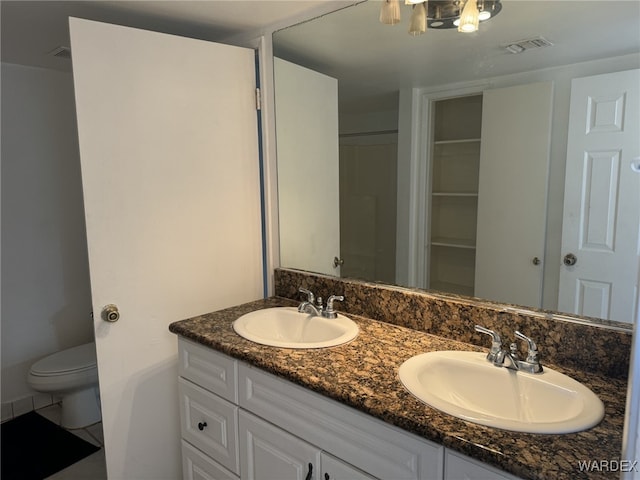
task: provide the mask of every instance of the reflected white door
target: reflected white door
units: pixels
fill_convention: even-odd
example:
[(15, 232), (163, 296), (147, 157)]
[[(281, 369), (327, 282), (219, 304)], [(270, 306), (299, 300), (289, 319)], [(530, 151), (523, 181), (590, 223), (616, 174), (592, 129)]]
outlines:
[[(180, 479), (179, 418), (177, 387), (177, 338), (167, 330), (170, 322), (262, 297), (262, 263), (254, 51), (246, 49), (71, 18), (70, 27), (93, 305), (108, 475), (110, 479)], [(120, 311), (120, 320), (112, 324), (100, 319), (101, 308), (115, 303)]]
[(640, 187), (640, 176), (634, 173), (632, 165), (640, 156), (640, 69), (575, 79), (572, 83), (568, 140), (562, 242), (563, 263), (560, 267), (559, 310), (584, 315), (633, 323), (639, 253), (639, 215), (638, 194)]
[(340, 245), (338, 135), (338, 87), (336, 79), (280, 59), (274, 58), (274, 69), (277, 143), (280, 259), (281, 266), (340, 276), (340, 268), (333, 265), (334, 257), (340, 257)]
[(340, 149), (340, 249), (344, 263), (341, 269), (341, 276), (378, 281), (386, 283), (395, 283), (396, 240), (397, 158), (397, 133), (365, 136), (351, 136), (341, 140)]
[(475, 282), (475, 296), (503, 302), (528, 306), (541, 307), (546, 215), (546, 205), (553, 92), (553, 85), (550, 81), (489, 90), (483, 92), (482, 130), (479, 180)]

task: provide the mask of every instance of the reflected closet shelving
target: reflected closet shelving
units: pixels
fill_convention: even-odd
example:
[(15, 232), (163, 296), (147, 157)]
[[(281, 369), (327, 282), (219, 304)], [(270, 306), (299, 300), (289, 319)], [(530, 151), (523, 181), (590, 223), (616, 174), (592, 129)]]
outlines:
[(474, 295), (475, 256), (481, 135), (482, 105), (482, 95), (474, 95), (434, 101), (431, 167), (431, 183), (429, 229), (430, 234), (429, 265), (429, 284), (427, 288), (466, 295)]

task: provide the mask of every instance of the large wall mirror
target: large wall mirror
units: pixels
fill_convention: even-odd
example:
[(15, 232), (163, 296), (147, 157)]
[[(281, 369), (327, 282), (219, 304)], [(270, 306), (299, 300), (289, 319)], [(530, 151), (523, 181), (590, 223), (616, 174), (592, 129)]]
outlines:
[[(368, 0), (274, 33), (281, 266), (488, 299), (507, 303), (629, 323), (633, 323), (639, 264), (640, 160), (638, 74), (640, 67), (640, 3), (633, 1), (547, 1), (503, 0), (498, 15), (480, 23), (477, 33), (460, 33), (455, 29), (429, 28), (421, 35), (408, 34), (413, 7), (400, 2), (401, 22), (393, 26), (380, 23), (381, 2)], [(586, 144), (584, 130), (601, 134), (596, 144)], [(428, 0), (432, 10), (461, 2)]]

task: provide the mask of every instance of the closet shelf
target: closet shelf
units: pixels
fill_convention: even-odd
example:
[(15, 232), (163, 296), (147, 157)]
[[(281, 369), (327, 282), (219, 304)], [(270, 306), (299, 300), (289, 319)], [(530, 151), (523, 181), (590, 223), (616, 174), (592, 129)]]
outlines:
[(428, 288), (464, 295), (473, 295), (475, 278), (477, 212), (479, 195), (478, 191), (480, 166), (482, 107), (482, 94), (438, 100), (434, 102), (434, 111), (430, 163), (431, 170), (429, 200), (429, 241), (427, 247)]
[(448, 140), (438, 140), (434, 141), (434, 145), (447, 145), (456, 144), (480, 142), (482, 140), (479, 138), (472, 138), (468, 139)]
[(432, 192), (432, 196), (437, 197), (478, 197), (478, 193), (476, 192)]
[(463, 239), (459, 238), (439, 237), (433, 237), (431, 240), (431, 245), (435, 246), (451, 248), (458, 248), (474, 250), (476, 249), (475, 239)]

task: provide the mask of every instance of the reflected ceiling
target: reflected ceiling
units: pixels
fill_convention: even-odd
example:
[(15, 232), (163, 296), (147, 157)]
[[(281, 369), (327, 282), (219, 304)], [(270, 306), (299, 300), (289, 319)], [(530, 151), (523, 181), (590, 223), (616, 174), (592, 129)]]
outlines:
[(279, 0), (186, 0), (68, 1), (4, 1), (0, 2), (2, 27), (1, 31), (2, 61), (66, 71), (71, 69), (70, 62), (46, 54), (59, 45), (69, 46), (68, 17), (72, 16), (138, 28), (213, 41), (220, 41), (235, 35), (258, 31), (269, 25), (291, 23), (285, 19), (300, 18), (320, 9), (328, 11), (347, 4), (344, 0), (332, 1), (311, 0), (303, 1)]
[[(478, 33), (461, 34), (454, 30), (429, 30), (423, 35), (412, 37), (407, 33), (411, 9), (402, 5), (402, 21), (396, 26), (383, 25), (378, 21), (380, 2), (368, 1), (303, 24), (277, 32), (274, 36), (275, 51), (277, 56), (340, 79), (340, 107), (342, 112), (357, 113), (380, 110), (389, 93), (403, 87), (438, 85), (461, 82), (633, 53), (640, 50), (640, 1), (545, 1), (503, 0), (503, 8), (498, 16), (481, 24)], [(555, 45), (518, 54), (510, 53), (503, 47), (516, 41), (541, 36)], [(362, 85), (362, 78), (367, 78), (367, 85)]]

